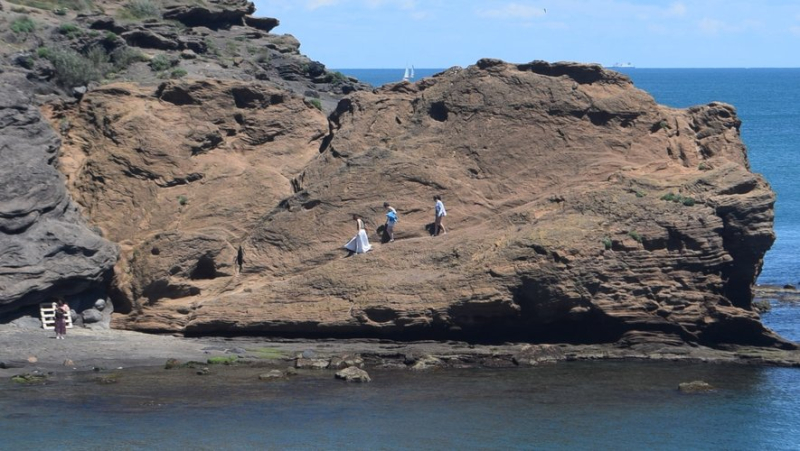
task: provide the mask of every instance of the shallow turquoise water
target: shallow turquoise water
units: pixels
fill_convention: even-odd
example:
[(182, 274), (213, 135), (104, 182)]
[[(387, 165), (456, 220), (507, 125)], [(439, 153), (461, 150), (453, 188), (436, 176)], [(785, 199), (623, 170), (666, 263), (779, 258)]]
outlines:
[[(331, 372), (311, 373), (287, 382), (267, 383), (248, 377), (204, 379), (189, 373), (169, 373), (170, 378), (157, 380), (148, 375), (124, 376), (119, 385), (97, 386), (85, 381), (59, 380), (48, 386), (21, 387), (0, 382), (0, 448), (9, 449), (344, 449), (795, 449), (800, 443), (800, 426), (798, 370), (739, 366), (626, 362), (580, 362), (521, 369), (442, 371), (422, 374), (403, 371), (373, 371), (374, 382), (362, 386), (335, 381)], [(710, 394), (688, 395), (676, 391), (679, 382), (702, 379), (718, 388)]]

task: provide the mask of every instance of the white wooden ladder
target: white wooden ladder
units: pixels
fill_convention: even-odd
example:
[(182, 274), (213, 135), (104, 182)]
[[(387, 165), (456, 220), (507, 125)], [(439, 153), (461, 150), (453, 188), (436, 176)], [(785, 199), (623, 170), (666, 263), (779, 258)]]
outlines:
[[(55, 330), (55, 303), (40, 303), (40, 313), (43, 329), (48, 330)], [(72, 328), (73, 326), (71, 316), (68, 312), (65, 316), (66, 324), (66, 328)]]

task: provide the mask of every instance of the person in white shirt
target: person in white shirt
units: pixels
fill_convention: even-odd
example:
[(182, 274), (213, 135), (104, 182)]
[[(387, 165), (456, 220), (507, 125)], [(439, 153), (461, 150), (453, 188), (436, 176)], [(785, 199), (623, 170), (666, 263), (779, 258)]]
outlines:
[(447, 232), (445, 227), (442, 223), (442, 219), (447, 214), (443, 203), (440, 195), (434, 195), (433, 199), (435, 200), (435, 214), (434, 231), (433, 236), (437, 236), (441, 230), (445, 235)]

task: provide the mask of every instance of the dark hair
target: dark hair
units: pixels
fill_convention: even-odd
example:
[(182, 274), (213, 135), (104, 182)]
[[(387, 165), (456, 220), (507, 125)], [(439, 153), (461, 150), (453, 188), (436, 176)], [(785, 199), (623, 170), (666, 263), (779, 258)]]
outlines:
[(384, 202), (383, 206), (385, 207), (385, 208), (390, 206), (391, 205), (387, 202)]
[(60, 305), (65, 303), (65, 300), (61, 297), (57, 297), (56, 299), (56, 303)]
[(441, 200), (441, 196), (439, 195), (434, 195), (433, 198), (435, 200)]

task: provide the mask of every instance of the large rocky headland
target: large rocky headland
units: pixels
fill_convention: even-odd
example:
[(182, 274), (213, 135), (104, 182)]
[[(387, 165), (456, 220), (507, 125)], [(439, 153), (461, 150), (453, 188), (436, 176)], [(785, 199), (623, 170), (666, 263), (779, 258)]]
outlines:
[[(618, 347), (758, 347), (796, 350), (796, 345), (765, 329), (753, 304), (755, 282), (772, 242), (774, 193), (762, 177), (751, 172), (735, 108), (722, 102), (676, 110), (659, 104), (624, 75), (593, 64), (536, 61), (515, 64), (488, 58), (414, 82), (400, 82), (375, 88), (332, 70), (300, 53), (300, 43), (291, 35), (274, 33), (279, 19), (256, 17), (253, 4), (242, 0), (154, 1), (0, 0), (0, 318), (4, 323), (37, 313), (38, 304), (65, 295), (78, 323), (104, 322), (117, 329), (186, 335), (465, 341), (473, 343), (529, 343), (612, 344)], [(342, 246), (354, 235), (353, 213), (365, 217), (373, 251), (348, 257)], [(431, 237), (435, 194), (443, 196), (448, 234)], [(393, 243), (381, 234), (386, 200), (400, 213)]]

